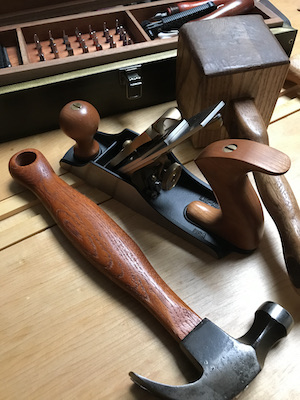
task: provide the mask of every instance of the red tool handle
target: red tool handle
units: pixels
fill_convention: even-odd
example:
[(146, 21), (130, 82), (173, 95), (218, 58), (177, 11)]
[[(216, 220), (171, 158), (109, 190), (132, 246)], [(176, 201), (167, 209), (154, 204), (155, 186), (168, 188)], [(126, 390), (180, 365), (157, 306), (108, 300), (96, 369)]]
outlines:
[(286, 172), (290, 167), (290, 160), (288, 156), (281, 152), (266, 145), (243, 139), (227, 139), (214, 142), (202, 150), (195, 162), (209, 183), (219, 203), (220, 210), (200, 201), (194, 201), (187, 206), (186, 211), (189, 218), (197, 224), (224, 238), (239, 248), (248, 251), (254, 250), (259, 244), (263, 234), (264, 220), (260, 201), (248, 177), (248, 172), (253, 171), (270, 175), (280, 175)]
[[(207, 3), (209, 1), (207, 0), (200, 0), (202, 1), (186, 2), (178, 3), (167, 8), (168, 15), (172, 15), (176, 13), (185, 11), (202, 5)], [(216, 0), (212, 2), (217, 6), (221, 5), (232, 0)]]
[(254, 8), (254, 0), (231, 0), (233, 1), (223, 2), (225, 3), (216, 9), (216, 10), (209, 14), (203, 17), (199, 18), (199, 20), (204, 20), (221, 17), (238, 15), (246, 13)]
[(12, 176), (18, 181), (36, 194), (47, 209), (60, 228), (77, 249), (97, 268), (117, 284), (132, 295), (148, 309), (177, 340), (181, 340), (198, 325), (201, 320), (166, 284), (155, 271), (139, 247), (105, 212), (92, 201), (69, 186), (56, 175), (45, 158), (37, 149), (26, 149), (14, 155), (9, 162), (9, 169)]
[[(218, 8), (214, 11), (206, 16), (199, 18), (202, 19), (208, 19), (226, 16), (242, 14), (247, 12), (254, 7), (254, 0), (213, 0), (213, 2)], [(188, 2), (178, 3), (173, 6), (168, 7), (167, 10), (168, 14), (170, 15), (187, 10), (188, 10), (201, 5), (206, 4), (209, 0), (200, 0), (202, 1)]]

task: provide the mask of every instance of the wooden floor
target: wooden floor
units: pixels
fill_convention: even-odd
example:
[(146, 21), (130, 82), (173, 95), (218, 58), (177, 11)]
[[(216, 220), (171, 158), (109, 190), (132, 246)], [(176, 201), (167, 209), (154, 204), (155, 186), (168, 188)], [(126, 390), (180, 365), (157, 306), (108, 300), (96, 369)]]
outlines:
[[(243, 400), (295, 400), (300, 398), (299, 374), (300, 346), (300, 297), (293, 287), (286, 272), (279, 235), (273, 222), (265, 210), (265, 233), (258, 250), (249, 256), (233, 253), (223, 259), (218, 260), (124, 206), (99, 190), (90, 187), (59, 167), (59, 160), (74, 143), (58, 130), (2, 144), (0, 148), (0, 267), (0, 400), (135, 400), (155, 399), (132, 384), (128, 374), (131, 370), (157, 381), (170, 384), (181, 384), (194, 378), (189, 364), (171, 337), (148, 312), (132, 298), (91, 267), (68, 242), (36, 198), (11, 179), (7, 167), (10, 157), (19, 150), (30, 147), (39, 149), (46, 157), (58, 175), (101, 206), (138, 244), (157, 271), (175, 292), (201, 317), (207, 317), (235, 338), (245, 333), (252, 322), (255, 310), (266, 300), (278, 302), (293, 315), (295, 325), (288, 337), (280, 342), (268, 355), (263, 370), (239, 398)], [(292, 166), (286, 175), (300, 204), (300, 114), (299, 87), (287, 84), (278, 101), (269, 129), (270, 145), (283, 151), (291, 158)], [(141, 132), (162, 114), (173, 102), (101, 120), (99, 130), (116, 133), (126, 127)], [(286, 14), (295, 28), (300, 28), (300, 2), (293, 0), (284, 1), (274, 0), (274, 4)], [(176, 150), (181, 162), (195, 170), (192, 161), (198, 152), (188, 141)], [(300, 54), (300, 38), (295, 45), (293, 54)]]

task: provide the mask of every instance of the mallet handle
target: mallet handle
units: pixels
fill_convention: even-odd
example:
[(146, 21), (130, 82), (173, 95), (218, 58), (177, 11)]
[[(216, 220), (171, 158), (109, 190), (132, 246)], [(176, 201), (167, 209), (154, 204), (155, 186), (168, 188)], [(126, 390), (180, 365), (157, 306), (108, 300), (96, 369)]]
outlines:
[[(286, 266), (291, 280), (296, 288), (300, 288), (300, 212), (298, 204), (294, 194), (287, 180), (284, 176), (269, 176), (259, 173), (254, 173), (256, 184), (261, 198), (264, 204), (275, 223), (279, 232), (281, 238)], [(233, 108), (234, 108), (239, 135), (241, 137), (249, 139), (265, 144), (269, 144), (268, 135), (265, 125), (256, 108), (253, 100), (240, 100), (234, 102)]]
[(290, 59), (290, 65), (289, 70), (287, 76), (287, 80), (288, 80), (297, 84), (298, 85), (300, 85), (300, 54), (299, 54), (292, 56)]
[(89, 199), (68, 185), (56, 175), (46, 159), (37, 149), (26, 149), (14, 155), (9, 162), (9, 169), (12, 176), (18, 181), (37, 195), (63, 232), (78, 250), (97, 268), (122, 288), (131, 294), (147, 308), (179, 342), (202, 321), (166, 284), (156, 272), (137, 245), (102, 209)]

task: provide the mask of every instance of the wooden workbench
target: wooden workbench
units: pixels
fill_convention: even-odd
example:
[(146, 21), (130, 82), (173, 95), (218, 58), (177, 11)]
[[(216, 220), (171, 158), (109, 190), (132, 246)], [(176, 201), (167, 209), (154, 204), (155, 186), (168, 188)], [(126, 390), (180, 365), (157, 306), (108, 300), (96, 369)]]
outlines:
[[(89, 265), (69, 243), (35, 197), (12, 180), (7, 169), (9, 159), (16, 151), (29, 147), (37, 148), (44, 154), (58, 174), (100, 205), (137, 242), (160, 275), (185, 302), (202, 317), (207, 317), (235, 338), (243, 335), (252, 323), (254, 311), (265, 301), (270, 300), (280, 303), (293, 315), (295, 325), (288, 337), (280, 342), (268, 355), (264, 369), (239, 398), (245, 400), (295, 400), (300, 398), (299, 376), (300, 344), (300, 297), (291, 284), (286, 272), (279, 235), (269, 215), (265, 212), (265, 233), (258, 250), (248, 256), (234, 253), (220, 260), (216, 259), (131, 210), (98, 190), (88, 186), (60, 168), (59, 160), (74, 143), (58, 130), (6, 143), (0, 145), (0, 219), (0, 400), (88, 400), (95, 399), (121, 400), (155, 399), (132, 385), (128, 375), (131, 370), (157, 381), (170, 384), (181, 384), (193, 378), (190, 366), (172, 338), (144, 308)], [(294, 87), (282, 93), (275, 110), (269, 129), (270, 144), (288, 154), (293, 166), (286, 175), (300, 203), (300, 137), (299, 133), (300, 115), (299, 89)], [(174, 102), (101, 120), (99, 130), (115, 133), (127, 127), (141, 133)], [(272, 1), (286, 14), (295, 28), (300, 28), (300, 0)], [(188, 141), (176, 151), (180, 160), (195, 171), (192, 161), (198, 152)], [(300, 38), (293, 49), (293, 54), (300, 53)]]

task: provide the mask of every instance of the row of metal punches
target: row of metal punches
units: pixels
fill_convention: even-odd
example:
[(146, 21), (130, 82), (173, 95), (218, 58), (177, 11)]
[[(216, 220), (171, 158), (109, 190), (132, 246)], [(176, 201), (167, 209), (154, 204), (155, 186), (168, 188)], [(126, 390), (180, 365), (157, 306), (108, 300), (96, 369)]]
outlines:
[(133, 42), (126, 29), (123, 25), (120, 24), (118, 19), (116, 19), (114, 28), (112, 30), (105, 21), (103, 24), (103, 31), (98, 31), (93, 29), (92, 25), (88, 25), (88, 33), (82, 33), (78, 27), (75, 28), (73, 35), (68, 35), (64, 29), (62, 32), (62, 37), (55, 40), (50, 29), (49, 32), (49, 41), (40, 41), (39, 36), (34, 33), (34, 44), (40, 61), (42, 61), (81, 54), (124, 46), (131, 45)]

